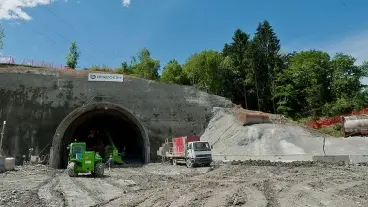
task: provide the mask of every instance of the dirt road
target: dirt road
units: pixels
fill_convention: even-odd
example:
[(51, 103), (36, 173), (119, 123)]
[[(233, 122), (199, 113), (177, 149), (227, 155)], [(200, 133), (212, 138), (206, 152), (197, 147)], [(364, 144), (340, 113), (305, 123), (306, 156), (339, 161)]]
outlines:
[(0, 174), (0, 206), (33, 206), (38, 207), (49, 206), (161, 206), (244, 206), (266, 207), (303, 206), (368, 206), (368, 167), (349, 166), (325, 166), (321, 165), (292, 167), (293, 166), (262, 166), (240, 165), (224, 165), (213, 169), (209, 168), (203, 168), (189, 169), (183, 166), (173, 166), (157, 164), (151, 164), (143, 167), (114, 169), (110, 172), (106, 170), (106, 178), (95, 178), (88, 176), (83, 176), (76, 178), (69, 178), (63, 170), (55, 170), (49, 169), (44, 166), (35, 166), (19, 167), (17, 171)]

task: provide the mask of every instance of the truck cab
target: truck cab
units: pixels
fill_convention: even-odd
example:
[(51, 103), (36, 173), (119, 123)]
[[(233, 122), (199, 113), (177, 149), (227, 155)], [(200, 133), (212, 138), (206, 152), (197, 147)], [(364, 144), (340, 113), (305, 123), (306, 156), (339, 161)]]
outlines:
[(192, 167), (198, 165), (208, 166), (210, 165), (212, 161), (212, 157), (211, 148), (208, 142), (204, 141), (191, 141), (193, 142), (188, 142), (187, 146), (186, 157), (186, 164), (188, 167)]
[(202, 166), (209, 166), (212, 162), (212, 156), (210, 144), (206, 141), (201, 141), (199, 136), (184, 136), (172, 138), (172, 142), (169, 142), (168, 139), (162, 145), (157, 152), (157, 155), (162, 158), (162, 162), (169, 161), (174, 165), (181, 164), (185, 164), (189, 167)]

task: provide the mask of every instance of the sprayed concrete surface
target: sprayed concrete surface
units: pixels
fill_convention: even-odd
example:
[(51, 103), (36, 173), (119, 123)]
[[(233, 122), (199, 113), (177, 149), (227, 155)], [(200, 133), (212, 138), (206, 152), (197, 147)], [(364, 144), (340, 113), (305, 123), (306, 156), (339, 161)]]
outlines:
[[(150, 140), (151, 152), (155, 152), (164, 140), (169, 137), (202, 134), (212, 116), (211, 111), (212, 107), (232, 107), (231, 101), (224, 98), (203, 92), (192, 87), (173, 84), (167, 84), (126, 76), (123, 83), (109, 82), (88, 82), (88, 71), (62, 70), (4, 65), (0, 65), (0, 124), (3, 120), (7, 121), (4, 138), (4, 150), (8, 156), (16, 157), (19, 165), (22, 155), (27, 155), (30, 148), (34, 148), (34, 154), (49, 154), (51, 143), (59, 125), (66, 116), (74, 110), (83, 107), (87, 104), (105, 102), (119, 105), (132, 112), (137, 119), (146, 127)], [(151, 153), (153, 158), (156, 153)]]
[(36, 207), (57, 206), (137, 206), (141, 207), (158, 206), (170, 206), (174, 207), (185, 206), (211, 206), (215, 207), (228, 206), (274, 207), (329, 206), (348, 206), (355, 207), (368, 205), (368, 183), (367, 179), (368, 173), (367, 167), (347, 165), (327, 165), (315, 163), (287, 163), (271, 166), (266, 163), (258, 163), (254, 162), (243, 164), (224, 164), (209, 168), (200, 168), (190, 169), (183, 166), (172, 166), (164, 164), (151, 164), (143, 167), (112, 169), (106, 172), (106, 176), (102, 178), (94, 178), (87, 175), (75, 178), (69, 178), (63, 170), (56, 171), (42, 166), (31, 166), (17, 167), (18, 171), (13, 171), (0, 174), (0, 206), (32, 206)]
[[(213, 154), (219, 156), (237, 157), (262, 156), (267, 157), (267, 155), (274, 156), (294, 156), (302, 160), (309, 159), (303, 155), (324, 155), (323, 147), (324, 137), (320, 136), (301, 126), (290, 123), (284, 123), (258, 124), (247, 126), (242, 126), (238, 120), (236, 114), (236, 110), (232, 108), (213, 108), (214, 117), (210, 121), (204, 133), (201, 138), (208, 141), (213, 147)], [(364, 138), (335, 138), (325, 137), (325, 146), (324, 148), (326, 155), (361, 155), (368, 154), (368, 139)]]

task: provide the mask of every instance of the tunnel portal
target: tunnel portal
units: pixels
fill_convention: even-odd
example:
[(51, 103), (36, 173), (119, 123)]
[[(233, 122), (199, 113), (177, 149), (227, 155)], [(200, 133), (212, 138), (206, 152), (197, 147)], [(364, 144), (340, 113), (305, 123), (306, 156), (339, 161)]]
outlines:
[(120, 153), (124, 152), (122, 157), (125, 164), (141, 164), (149, 162), (149, 153), (150, 149), (148, 136), (145, 128), (133, 114), (127, 110), (117, 105), (109, 103), (96, 103), (86, 106), (77, 109), (67, 116), (60, 124), (55, 134), (50, 160), (51, 167), (58, 168), (65, 168), (67, 164), (67, 147), (71, 142), (75, 141), (85, 142), (87, 146), (87, 150), (95, 151), (100, 153), (102, 157), (106, 157), (105, 152), (105, 147), (114, 144)]

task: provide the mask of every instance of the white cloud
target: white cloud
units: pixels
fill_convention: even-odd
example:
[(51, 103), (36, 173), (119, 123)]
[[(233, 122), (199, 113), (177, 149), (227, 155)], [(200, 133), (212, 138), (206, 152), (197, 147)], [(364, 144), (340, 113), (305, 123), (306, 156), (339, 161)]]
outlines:
[(355, 34), (350, 34), (342, 38), (336, 40), (323, 47), (322, 49), (330, 53), (336, 53), (340, 52), (344, 53), (349, 54), (357, 58), (357, 62), (355, 63), (359, 64), (366, 60), (368, 60), (368, 30), (364, 31), (362, 31), (354, 33)]
[(286, 44), (285, 48), (289, 51), (296, 50), (296, 51), (301, 50), (308, 50), (313, 49), (325, 51), (332, 55), (339, 53), (343, 53), (351, 55), (357, 59), (356, 64), (358, 65), (362, 63), (363, 61), (368, 60), (368, 50), (365, 48), (368, 48), (368, 29), (363, 31), (357, 31), (348, 33), (348, 34), (331, 37), (330, 36), (328, 41), (320, 41), (314, 42), (310, 40), (307, 41), (302, 39), (302, 38), (297, 42)]
[(56, 0), (0, 0), (0, 19), (10, 20), (11, 19), (31, 20), (31, 17), (22, 9), (27, 8), (32, 8), (41, 5), (46, 5), (51, 3), (55, 1)]
[(9, 25), (13, 27), (15, 27), (21, 25), (21, 23), (17, 21), (12, 21), (14, 22), (9, 22)]
[(131, 0), (121, 0), (123, 6), (125, 7), (129, 7), (130, 3), (131, 5)]

